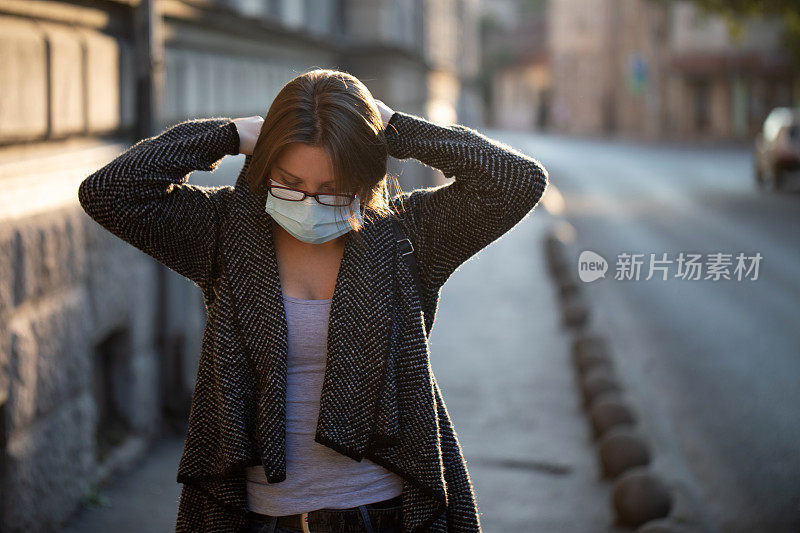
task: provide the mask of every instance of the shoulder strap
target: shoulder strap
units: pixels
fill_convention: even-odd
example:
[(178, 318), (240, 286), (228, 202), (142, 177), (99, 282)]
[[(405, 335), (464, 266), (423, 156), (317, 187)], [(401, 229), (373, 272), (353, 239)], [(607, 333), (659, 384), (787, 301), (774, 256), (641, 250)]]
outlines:
[(396, 217), (390, 217), (396, 242), (401, 251), (401, 256), (408, 266), (417, 288), (418, 295), (422, 298), (421, 284), (417, 265), (414, 254), (414, 249), (412, 244), (405, 234), (400, 223)]

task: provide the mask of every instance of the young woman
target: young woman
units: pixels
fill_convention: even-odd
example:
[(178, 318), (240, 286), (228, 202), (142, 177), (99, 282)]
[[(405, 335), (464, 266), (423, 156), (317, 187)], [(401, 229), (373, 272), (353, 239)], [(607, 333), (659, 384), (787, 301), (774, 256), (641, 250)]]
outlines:
[[(82, 207), (103, 227), (197, 284), (203, 290), (207, 319), (185, 444), (176, 479), (183, 484), (175, 531), (468, 532), (481, 531), (473, 489), (459, 443), (430, 365), (428, 343), (442, 285), (461, 264), (504, 234), (534, 209), (548, 184), (548, 174), (538, 161), (462, 125), (441, 125), (386, 107), (356, 78), (339, 70), (316, 69), (297, 76), (283, 87), (264, 117), (195, 119), (182, 122), (156, 136), (142, 140), (82, 182), (78, 193)], [(402, 159), (413, 157), (455, 179), (447, 185), (389, 194), (386, 157)], [(214, 170), (225, 154), (246, 156), (235, 186), (201, 187), (186, 183), (192, 170)]]

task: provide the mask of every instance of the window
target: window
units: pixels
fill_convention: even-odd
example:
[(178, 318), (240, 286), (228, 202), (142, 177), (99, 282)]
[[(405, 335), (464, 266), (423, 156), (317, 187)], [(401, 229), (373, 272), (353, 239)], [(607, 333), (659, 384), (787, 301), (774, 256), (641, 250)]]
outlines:
[(710, 127), (710, 105), (709, 98), (710, 88), (707, 80), (698, 80), (693, 83), (694, 109), (694, 127), (697, 132), (704, 132)]

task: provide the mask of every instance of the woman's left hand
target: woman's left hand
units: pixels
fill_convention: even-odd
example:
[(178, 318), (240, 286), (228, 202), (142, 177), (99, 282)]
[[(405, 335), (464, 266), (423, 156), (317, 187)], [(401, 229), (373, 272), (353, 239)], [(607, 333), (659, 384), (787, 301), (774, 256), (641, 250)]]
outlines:
[(381, 116), (383, 124), (383, 128), (385, 129), (391, 117), (395, 112), (385, 104), (379, 99), (374, 99), (380, 111)]

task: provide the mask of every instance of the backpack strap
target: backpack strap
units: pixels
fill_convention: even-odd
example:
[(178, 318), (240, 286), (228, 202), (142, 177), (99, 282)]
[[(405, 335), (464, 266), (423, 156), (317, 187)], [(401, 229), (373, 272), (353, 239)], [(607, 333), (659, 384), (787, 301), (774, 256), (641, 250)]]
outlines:
[(422, 296), (421, 284), (413, 246), (410, 240), (405, 234), (400, 223), (397, 218), (392, 216), (391, 223), (396, 242), (401, 252), (401, 256), (406, 263), (411, 273), (421, 301)]

